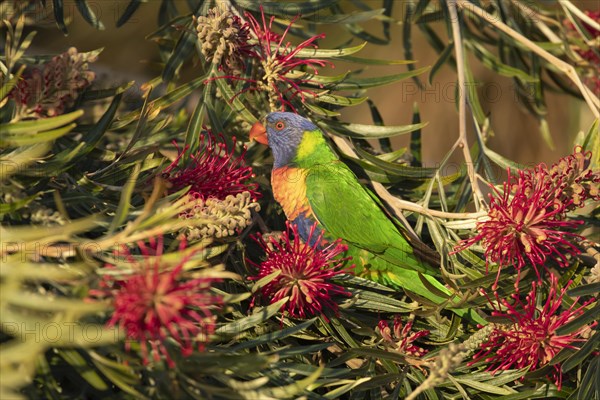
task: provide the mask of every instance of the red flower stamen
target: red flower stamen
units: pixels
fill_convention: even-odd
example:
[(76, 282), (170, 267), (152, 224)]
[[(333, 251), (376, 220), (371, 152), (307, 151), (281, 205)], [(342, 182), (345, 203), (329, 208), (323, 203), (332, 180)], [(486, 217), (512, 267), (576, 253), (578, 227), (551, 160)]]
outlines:
[(192, 163), (180, 170), (178, 166), (187, 149), (180, 150), (174, 141), (179, 153), (176, 158), (163, 172), (166, 178), (172, 185), (171, 191), (176, 191), (191, 185), (189, 193), (196, 198), (206, 199), (212, 197), (222, 200), (229, 195), (234, 195), (248, 191), (254, 200), (261, 195), (257, 192), (258, 184), (247, 182), (255, 176), (250, 166), (246, 166), (245, 161), (246, 148), (245, 144), (240, 155), (235, 154), (236, 137), (233, 138), (233, 145), (230, 150), (225, 143), (217, 141), (211, 132), (200, 134), (200, 149), (194, 154), (190, 155)]
[[(117, 278), (112, 274), (103, 275), (99, 290), (90, 290), (90, 295), (96, 298), (110, 300), (114, 308), (111, 319), (107, 323), (108, 328), (117, 326), (124, 331), (127, 339), (125, 346), (129, 352), (132, 340), (140, 343), (143, 361), (147, 365), (149, 358), (149, 342), (156, 363), (163, 356), (171, 368), (175, 365), (164, 343), (169, 337), (179, 344), (183, 355), (188, 356), (193, 352), (194, 342), (198, 341), (198, 348), (202, 351), (206, 338), (215, 331), (215, 317), (212, 313), (213, 308), (222, 304), (222, 298), (209, 292), (211, 285), (219, 279), (203, 278), (186, 279), (183, 275), (183, 266), (194, 254), (189, 254), (178, 261), (176, 265), (170, 265), (163, 258), (163, 238), (159, 236), (158, 240), (152, 239), (149, 248), (144, 242), (137, 242), (142, 256), (141, 260), (136, 259), (125, 246), (118, 255), (131, 263), (132, 274)], [(181, 241), (178, 251), (184, 251), (187, 242)], [(107, 268), (113, 269), (117, 267), (108, 263)]]
[(501, 193), (493, 187), (494, 195), (490, 195), (489, 219), (478, 223), (476, 227), (478, 234), (471, 238), (460, 242), (455, 249), (455, 253), (481, 241), (484, 249), (486, 260), (486, 267), (491, 263), (498, 263), (499, 270), (493, 289), (497, 287), (498, 278), (503, 267), (514, 265), (518, 272), (516, 286), (518, 285), (521, 270), (528, 262), (532, 265), (539, 281), (541, 278), (538, 267), (546, 267), (545, 263), (549, 257), (557, 261), (560, 266), (564, 267), (568, 265), (568, 255), (576, 255), (581, 252), (571, 241), (582, 237), (572, 232), (582, 221), (565, 220), (566, 210), (573, 200), (559, 198), (563, 182), (561, 177), (551, 177), (545, 167), (539, 166), (534, 171), (519, 171), (515, 182), (510, 175)]
[[(513, 295), (514, 303), (510, 303), (506, 300), (502, 299), (495, 293), (496, 303), (490, 302), (495, 310), (491, 315), (509, 319), (513, 325), (496, 325), (486, 341), (482, 343), (480, 351), (473, 356), (473, 360), (469, 365), (482, 361), (489, 364), (487, 370), (493, 374), (500, 370), (529, 368), (530, 372), (548, 364), (564, 348), (576, 348), (573, 343), (585, 341), (583, 337), (597, 322), (590, 325), (585, 325), (575, 331), (560, 335), (555, 331), (583, 313), (584, 308), (595, 299), (588, 300), (577, 308), (578, 297), (569, 308), (559, 313), (564, 295), (571, 282), (559, 291), (558, 286), (558, 280), (555, 275), (550, 275), (550, 290), (542, 308), (537, 307), (538, 284), (532, 282), (532, 288), (523, 303), (518, 294)], [(552, 378), (560, 391), (562, 383), (562, 376), (560, 362), (553, 366)]]
[(394, 320), (393, 331), (390, 328), (387, 321), (381, 320), (378, 324), (378, 330), (385, 341), (392, 346), (393, 349), (399, 353), (415, 357), (421, 357), (427, 354), (429, 351), (414, 344), (419, 338), (429, 335), (430, 331), (428, 330), (424, 330), (416, 332), (412, 332), (413, 321), (411, 319), (403, 325), (400, 317), (396, 316)]
[[(252, 238), (263, 248), (267, 257), (260, 265), (249, 260), (249, 263), (258, 269), (258, 275), (249, 277), (250, 280), (259, 280), (279, 270), (279, 275), (260, 289), (262, 297), (269, 300), (271, 304), (289, 296), (289, 300), (282, 307), (291, 317), (302, 318), (321, 315), (326, 319), (323, 313), (327, 310), (338, 314), (338, 305), (331, 297), (335, 295), (349, 296), (352, 294), (343, 287), (329, 281), (340, 274), (349, 273), (350, 269), (343, 265), (349, 259), (336, 257), (347, 250), (347, 246), (341, 243), (340, 239), (327, 244), (323, 239), (323, 232), (317, 233), (316, 224), (312, 226), (306, 243), (302, 242), (298, 232), (297, 226), (287, 222), (287, 230), (283, 234), (280, 242), (271, 237), (268, 244), (260, 234)], [(293, 233), (293, 239), (289, 238)]]
[(315, 41), (324, 38), (324, 33), (312, 37), (295, 46), (285, 39), (291, 28), (300, 16), (295, 16), (285, 29), (281, 36), (273, 31), (274, 15), (267, 21), (261, 5), (261, 23), (249, 12), (244, 13), (252, 36), (256, 37), (258, 43), (252, 56), (258, 59), (260, 66), (259, 79), (248, 78), (235, 76), (227, 76), (217, 77), (250, 82), (252, 86), (243, 90), (235, 96), (251, 90), (267, 92), (273, 110), (277, 108), (275, 102), (279, 101), (282, 111), (287, 105), (292, 111), (296, 111), (291, 102), (291, 98), (299, 96), (302, 102), (306, 101), (306, 96), (316, 97), (317, 93), (301, 86), (309, 84), (321, 87), (323, 86), (309, 77), (303, 79), (304, 73), (296, 77), (293, 73), (299, 68), (304, 66), (312, 70), (314, 74), (318, 74), (318, 67), (329, 66), (333, 67), (333, 63), (320, 59), (299, 57), (298, 55), (304, 48), (317, 48)]

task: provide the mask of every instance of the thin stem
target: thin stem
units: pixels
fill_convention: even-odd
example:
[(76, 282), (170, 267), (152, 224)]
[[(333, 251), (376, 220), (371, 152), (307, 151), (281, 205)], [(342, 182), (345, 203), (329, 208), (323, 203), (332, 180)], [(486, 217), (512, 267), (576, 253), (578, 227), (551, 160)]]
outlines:
[(466, 117), (466, 111), (468, 104), (468, 96), (465, 75), (465, 66), (466, 60), (464, 56), (464, 52), (459, 20), (456, 5), (456, 0), (450, 0), (447, 2), (452, 28), (452, 32), (455, 51), (458, 79), (459, 91), (459, 145), (462, 150), (467, 169), (467, 173), (472, 187), (475, 206), (477, 211), (479, 211), (483, 200), (483, 196), (475, 175), (475, 165), (471, 156), (467, 138)]
[(455, 2), (458, 6), (472, 13), (481, 18), (501, 31), (511, 37), (519, 41), (536, 54), (555, 66), (571, 79), (572, 82), (577, 86), (593, 114), (596, 118), (600, 118), (600, 101), (589, 88), (584, 85), (573, 66), (560, 59), (538, 46), (533, 42), (509, 27), (494, 16), (488, 13), (467, 0), (451, 0), (448, 5)]
[[(374, 187), (377, 193), (384, 199), (398, 208), (403, 210), (410, 211), (432, 217), (451, 219), (477, 219), (485, 216), (488, 214), (483, 211), (471, 213), (459, 213), (445, 212), (424, 207), (418, 204), (397, 198), (393, 196), (379, 183), (375, 183)], [(380, 192), (377, 188), (383, 188), (384, 191)]]

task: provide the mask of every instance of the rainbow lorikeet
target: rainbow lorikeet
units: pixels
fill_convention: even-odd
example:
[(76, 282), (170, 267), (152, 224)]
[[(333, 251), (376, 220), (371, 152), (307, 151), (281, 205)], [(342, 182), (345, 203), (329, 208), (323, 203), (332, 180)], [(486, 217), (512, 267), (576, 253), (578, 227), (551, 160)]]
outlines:
[[(274, 197), (282, 207), (288, 219), (297, 225), (299, 233), (303, 240), (307, 240), (311, 227), (316, 223), (329, 239), (341, 238), (348, 247), (347, 255), (352, 257), (357, 275), (394, 288), (410, 291), (437, 304), (443, 303), (447, 299), (429, 290), (419, 277), (419, 273), (438, 291), (450, 296), (450, 291), (434, 277), (440, 275), (439, 271), (417, 258), (410, 244), (396, 226), (386, 215), (367, 189), (362, 186), (355, 175), (338, 157), (327, 143), (321, 130), (310, 121), (296, 114), (287, 112), (272, 112), (265, 117), (265, 126), (260, 122), (255, 123), (250, 132), (250, 139), (269, 146), (272, 150), (274, 158), (271, 180)], [(486, 323), (470, 309), (452, 309), (457, 315)]]

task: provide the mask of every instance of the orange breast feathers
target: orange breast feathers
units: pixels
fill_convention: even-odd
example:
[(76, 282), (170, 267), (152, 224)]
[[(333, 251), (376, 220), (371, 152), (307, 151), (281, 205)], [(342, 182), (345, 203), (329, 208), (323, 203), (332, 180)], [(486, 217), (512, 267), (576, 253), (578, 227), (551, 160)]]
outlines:
[(288, 219), (293, 220), (301, 214), (307, 216), (313, 216), (311, 207), (306, 196), (306, 170), (299, 168), (282, 167), (273, 170), (271, 180), (274, 197), (282, 207)]

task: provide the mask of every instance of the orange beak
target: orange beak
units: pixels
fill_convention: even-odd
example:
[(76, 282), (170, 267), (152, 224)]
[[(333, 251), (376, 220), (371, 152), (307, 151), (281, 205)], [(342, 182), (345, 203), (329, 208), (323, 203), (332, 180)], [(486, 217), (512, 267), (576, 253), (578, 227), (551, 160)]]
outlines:
[(251, 140), (255, 140), (259, 143), (263, 144), (264, 145), (268, 145), (268, 141), (267, 132), (264, 126), (260, 122), (256, 122), (252, 127), (249, 134), (249, 139)]

